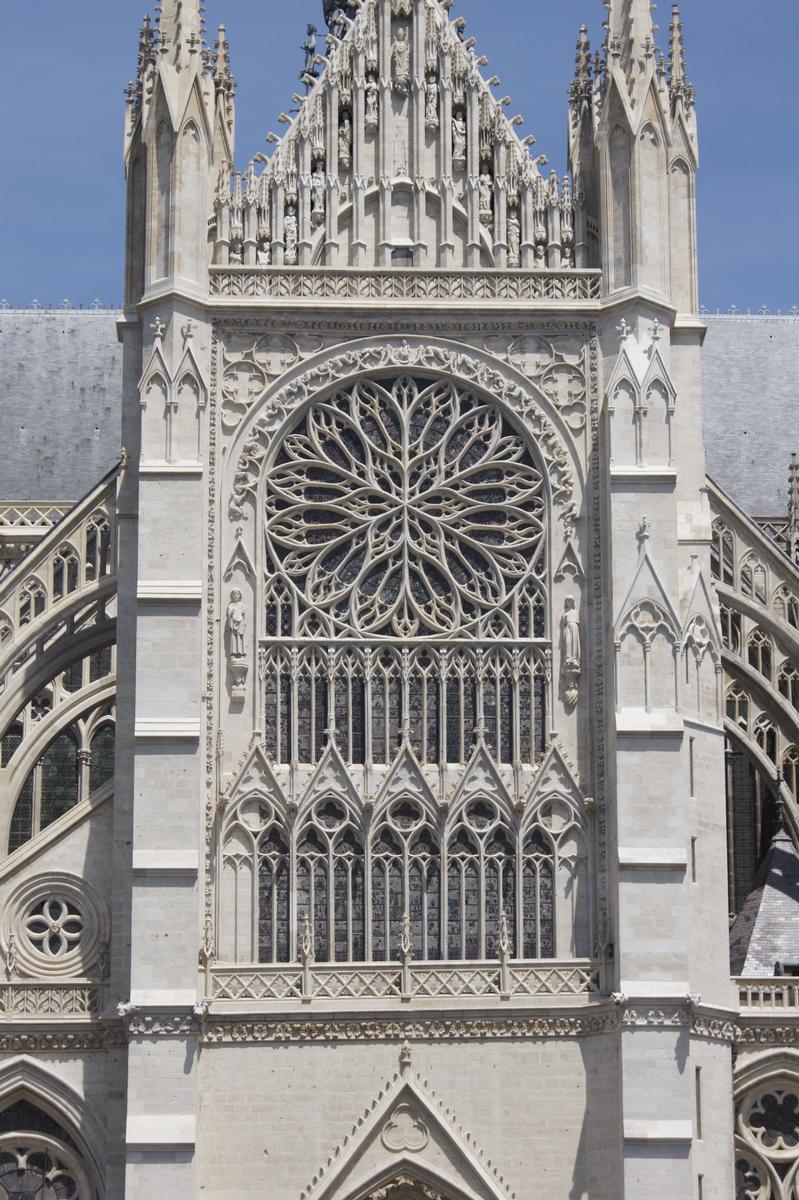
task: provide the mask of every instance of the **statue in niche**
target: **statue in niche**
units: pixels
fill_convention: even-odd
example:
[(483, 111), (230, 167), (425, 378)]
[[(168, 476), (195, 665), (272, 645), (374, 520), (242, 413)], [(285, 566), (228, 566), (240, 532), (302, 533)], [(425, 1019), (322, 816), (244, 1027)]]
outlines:
[(325, 178), (321, 163), (318, 161), (311, 178), (311, 192), (312, 206), (311, 215), (312, 225), (317, 228), (325, 222)]
[(349, 114), (345, 112), (342, 116), (339, 127), (339, 162), (342, 167), (347, 168), (351, 167), (352, 157), (352, 122)]
[(569, 708), (574, 708), (579, 697), (579, 681), (581, 674), (581, 638), (579, 617), (574, 596), (567, 595), (564, 602), (564, 611), (561, 621), (561, 645), (562, 667), (564, 682), (564, 697)]
[(521, 226), (517, 207), (513, 207), (509, 210), (507, 228), (508, 254), (508, 266), (515, 268), (521, 265)]
[(229, 257), (230, 265), (243, 265), (243, 247), (241, 242), (236, 241), (231, 243), (230, 248), (230, 253)]
[(484, 167), (479, 179), (479, 208), (480, 222), (491, 228), (493, 216), (493, 179), (486, 168)]
[(459, 112), (453, 116), (453, 163), (456, 165), (466, 165), (466, 149), (467, 133), (466, 120), (463, 113)]
[(378, 85), (374, 78), (370, 76), (367, 80), (365, 91), (365, 125), (368, 130), (377, 130), (379, 126), (379, 98)]
[(426, 87), (425, 110), (425, 121), (427, 129), (436, 129), (439, 125), (439, 89), (438, 84), (435, 79), (431, 77), (427, 81)]
[(410, 87), (410, 45), (407, 26), (401, 25), (397, 30), (391, 54), (392, 72), (395, 89), (402, 94), (407, 94)]
[(246, 642), (247, 620), (247, 615), (242, 593), (239, 589), (233, 589), (231, 593), (226, 618), (226, 629), (228, 640), (228, 654), (231, 659), (244, 658), (247, 652)]
[(298, 260), (298, 225), (296, 213), (291, 207), (286, 213), (284, 220), (285, 254), (284, 259), (286, 265), (296, 265)]
[(259, 240), (257, 248), (257, 266), (267, 266), (271, 265), (271, 247), (268, 237), (264, 237)]

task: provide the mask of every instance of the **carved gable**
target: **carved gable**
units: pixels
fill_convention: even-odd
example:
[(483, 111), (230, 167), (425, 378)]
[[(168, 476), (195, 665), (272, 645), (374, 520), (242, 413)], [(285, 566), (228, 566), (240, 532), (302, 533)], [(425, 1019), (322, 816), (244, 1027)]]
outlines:
[(570, 267), (574, 265), (574, 207), (569, 180), (562, 183), (554, 171), (546, 181), (514, 127), (523, 119), (505, 117), (507, 98), (497, 99), (479, 71), (487, 60), (478, 58), (437, 0), (401, 3), (384, 0), (364, 0), (352, 17), (343, 16), (325, 45), (308, 40), (305, 81), (309, 88), (296, 115), (282, 139), (269, 135), (277, 148), (259, 176), (253, 163), (230, 187), (226, 175), (220, 180), (216, 260), (219, 265), (496, 268)]

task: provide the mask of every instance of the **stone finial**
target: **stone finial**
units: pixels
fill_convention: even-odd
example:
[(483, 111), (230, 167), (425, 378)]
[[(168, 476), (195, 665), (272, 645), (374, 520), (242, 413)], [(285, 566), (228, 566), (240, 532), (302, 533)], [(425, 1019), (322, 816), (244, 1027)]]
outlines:
[(403, 1076), (408, 1074), (412, 1065), (412, 1049), (409, 1041), (406, 1039), (402, 1046), (399, 1057), (400, 1071)]

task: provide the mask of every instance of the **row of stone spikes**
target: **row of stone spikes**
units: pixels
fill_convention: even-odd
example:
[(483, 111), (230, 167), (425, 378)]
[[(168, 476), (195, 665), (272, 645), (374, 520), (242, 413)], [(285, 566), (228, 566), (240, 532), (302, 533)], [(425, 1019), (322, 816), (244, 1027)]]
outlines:
[(720, 316), (724, 315), (759, 316), (786, 316), (795, 318), (799, 316), (799, 306), (793, 305), (788, 311), (784, 313), (780, 309), (773, 313), (766, 304), (762, 306), (754, 313), (750, 308), (745, 311), (732, 304), (729, 309), (722, 313), (718, 307), (715, 312), (701, 304), (699, 311), (701, 315), (711, 315)]
[[(15, 309), (22, 311), (36, 311), (75, 310), (76, 306), (69, 300), (65, 298), (58, 306), (48, 305), (42, 305), (35, 297), (27, 308), (14, 305), (4, 298), (0, 298), (0, 310), (5, 311)], [(90, 305), (85, 306), (81, 304), (77, 306), (77, 311), (117, 311), (122, 305), (104, 305), (99, 299), (95, 299)]]

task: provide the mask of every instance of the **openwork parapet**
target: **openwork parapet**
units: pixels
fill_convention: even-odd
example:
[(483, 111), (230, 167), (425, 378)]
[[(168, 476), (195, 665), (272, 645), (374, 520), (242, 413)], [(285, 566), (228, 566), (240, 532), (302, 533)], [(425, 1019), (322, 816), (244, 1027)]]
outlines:
[(601, 272), (584, 270), (504, 271), (373, 271), (289, 268), (226, 267), (210, 269), (210, 290), (212, 296), (258, 298), (277, 300), (312, 299), (320, 300), (469, 301), (592, 301), (600, 299)]
[(600, 987), (597, 968), (591, 962), (531, 962), (502, 960), (478, 962), (384, 963), (342, 967), (336, 964), (241, 967), (215, 967), (212, 973), (212, 999), (220, 1001), (267, 1001), (271, 1002), (343, 999), (374, 1000), (441, 998), (573, 997), (596, 993)]

